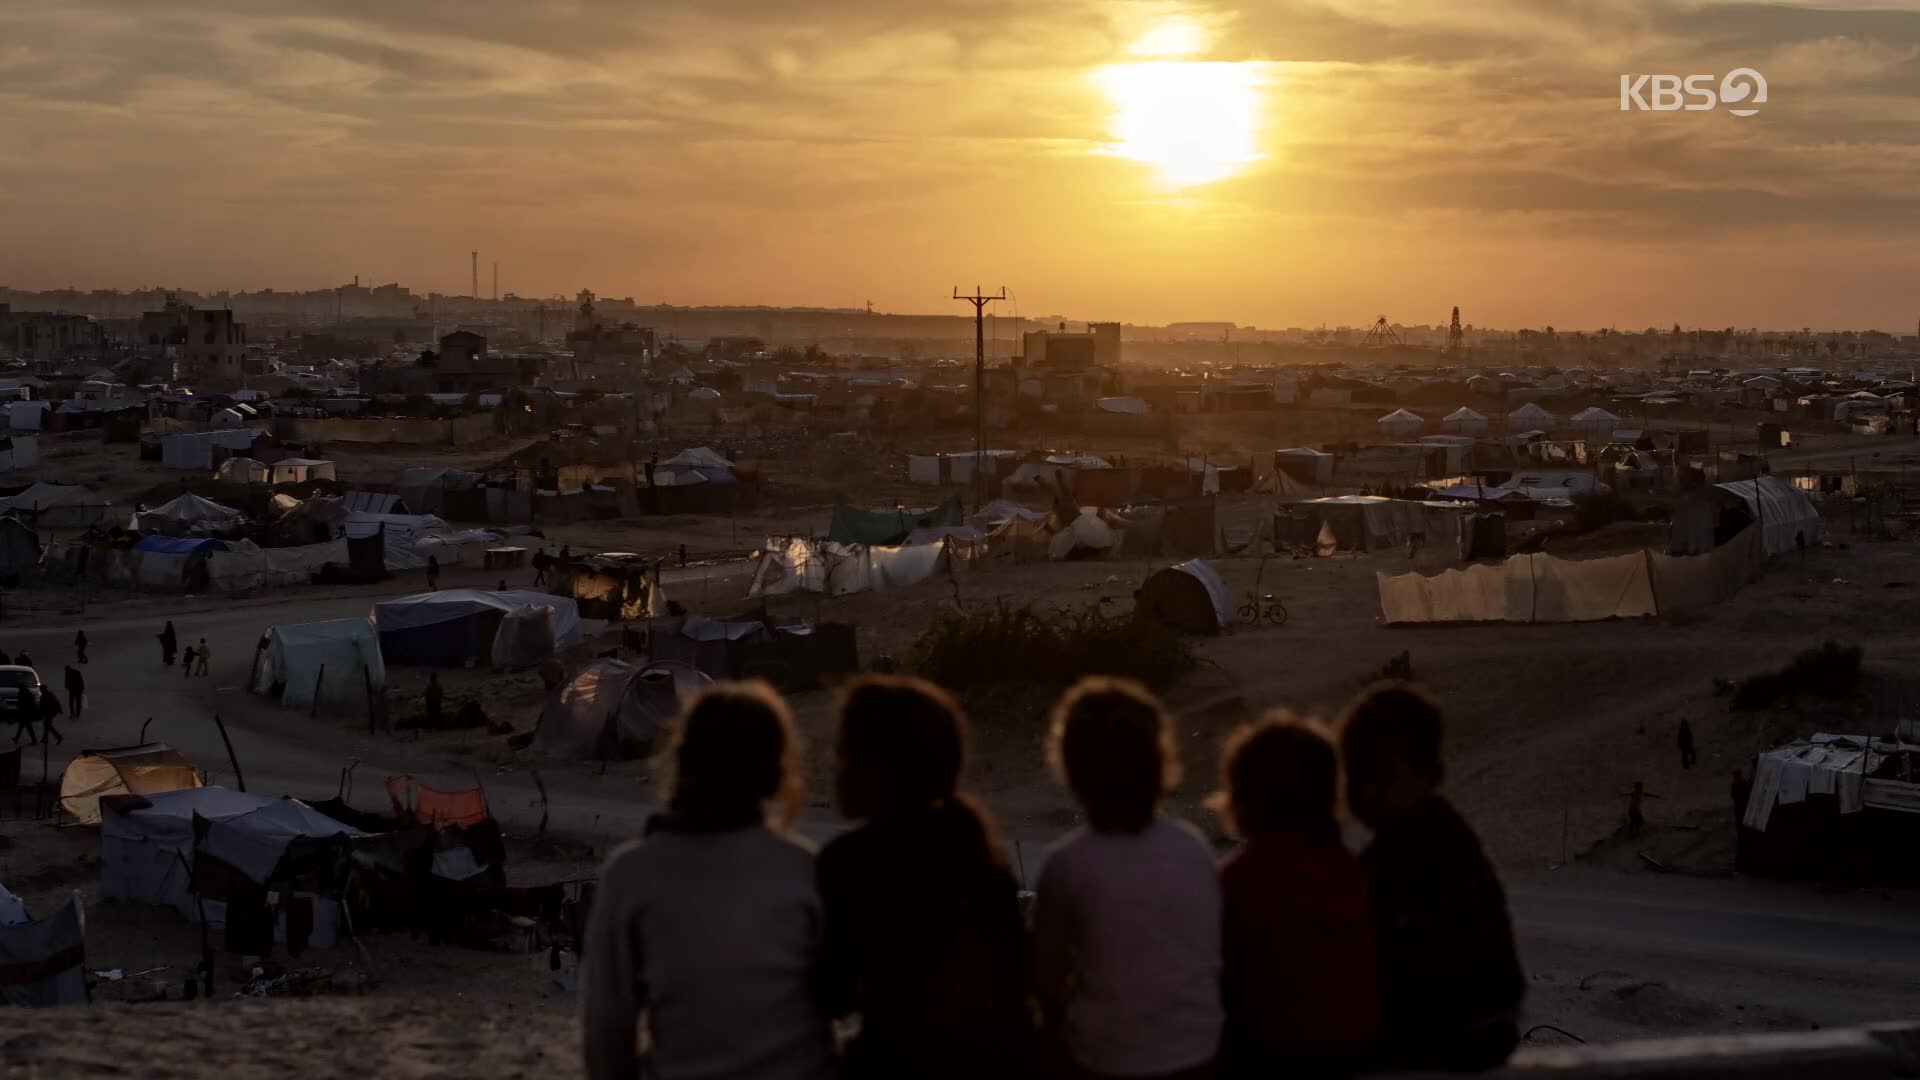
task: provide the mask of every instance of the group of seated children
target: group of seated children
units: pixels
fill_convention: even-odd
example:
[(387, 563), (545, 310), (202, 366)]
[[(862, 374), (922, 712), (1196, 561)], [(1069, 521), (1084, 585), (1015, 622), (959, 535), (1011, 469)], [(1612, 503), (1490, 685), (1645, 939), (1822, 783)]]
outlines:
[[(801, 749), (786, 704), (764, 684), (723, 684), (692, 702), (673, 737), (667, 807), (607, 862), (583, 953), (582, 1026), (589, 1077), (740, 1080), (1038, 1078), (1342, 1077), (1375, 1070), (1475, 1070), (1499, 1066), (1514, 1047), (1523, 985), (1502, 887), (1472, 831), (1440, 793), (1442, 720), (1432, 700), (1403, 684), (1375, 686), (1346, 707), (1334, 738), (1315, 722), (1276, 711), (1226, 740), (1215, 807), (1243, 843), (1220, 863), (1199, 831), (1160, 812), (1181, 774), (1169, 718), (1152, 694), (1128, 680), (1085, 678), (1055, 706), (1046, 752), (1087, 822), (1057, 843), (1040, 869), (1028, 924), (1017, 879), (986, 815), (959, 787), (966, 757), (966, 718), (948, 693), (921, 680), (872, 676), (852, 683), (840, 704), (834, 780), (841, 811), (858, 824), (819, 851), (788, 832), (801, 806)], [(1373, 838), (1358, 858), (1343, 845), (1339, 808), (1343, 763), (1347, 807)]]

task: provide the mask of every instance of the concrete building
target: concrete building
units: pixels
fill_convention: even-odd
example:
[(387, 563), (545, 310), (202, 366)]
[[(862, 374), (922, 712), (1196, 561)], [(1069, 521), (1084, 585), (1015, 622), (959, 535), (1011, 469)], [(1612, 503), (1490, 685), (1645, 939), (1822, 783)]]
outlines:
[(1067, 332), (1061, 323), (1061, 329), (1028, 331), (1023, 336), (1023, 365), (1029, 367), (1072, 369), (1091, 367), (1118, 368), (1121, 359), (1120, 324), (1116, 322), (1089, 323), (1087, 332)]
[(161, 311), (143, 313), (137, 326), (136, 345), (152, 354), (176, 360), (186, 374), (237, 378), (247, 373), (246, 326), (236, 320), (234, 312), (227, 309), (195, 308), (169, 297)]
[(9, 304), (0, 303), (0, 356), (35, 361), (48, 361), (64, 359), (75, 354), (96, 351), (103, 343), (102, 327), (84, 315), (49, 312), (12, 311)]
[(466, 393), (484, 390), (532, 386), (544, 369), (545, 358), (538, 356), (488, 354), (486, 337), (472, 331), (457, 330), (442, 337), (434, 368), (436, 389), (440, 393)]

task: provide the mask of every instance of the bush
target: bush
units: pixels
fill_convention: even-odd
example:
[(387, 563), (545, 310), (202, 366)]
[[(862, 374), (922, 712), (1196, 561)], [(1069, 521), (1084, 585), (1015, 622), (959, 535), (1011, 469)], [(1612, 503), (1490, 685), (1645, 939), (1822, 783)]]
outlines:
[(1065, 687), (1086, 674), (1129, 676), (1160, 690), (1197, 665), (1188, 641), (1154, 620), (1109, 615), (1096, 606), (1077, 611), (1042, 616), (1030, 605), (1015, 607), (1003, 599), (985, 610), (942, 613), (915, 643), (915, 666), (921, 675), (959, 692), (996, 684), (1014, 684), (1053, 689)]
[(1863, 652), (1859, 645), (1844, 645), (1828, 640), (1817, 648), (1803, 652), (1778, 671), (1760, 674), (1743, 681), (1735, 688), (1731, 706), (1737, 710), (1768, 708), (1804, 693), (1827, 699), (1841, 699), (1851, 695), (1858, 681)]

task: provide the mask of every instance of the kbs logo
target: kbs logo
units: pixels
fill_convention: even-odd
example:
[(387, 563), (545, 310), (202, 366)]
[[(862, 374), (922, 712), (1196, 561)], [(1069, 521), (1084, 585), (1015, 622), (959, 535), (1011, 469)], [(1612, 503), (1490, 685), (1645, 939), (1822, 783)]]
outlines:
[(1708, 111), (1720, 106), (1741, 106), (1726, 109), (1734, 116), (1749, 117), (1760, 111), (1755, 107), (1768, 101), (1768, 82), (1762, 74), (1752, 68), (1736, 68), (1717, 80), (1712, 75), (1620, 75), (1620, 111)]

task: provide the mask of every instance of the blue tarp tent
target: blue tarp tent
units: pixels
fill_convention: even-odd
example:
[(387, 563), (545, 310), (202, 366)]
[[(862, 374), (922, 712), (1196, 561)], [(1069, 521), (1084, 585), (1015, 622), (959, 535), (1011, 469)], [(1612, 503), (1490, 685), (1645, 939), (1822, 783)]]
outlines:
[(531, 591), (440, 590), (377, 603), (372, 614), (386, 665), (459, 667), (489, 664), (494, 656), (496, 639), (509, 613), (543, 607), (553, 609), (552, 632), (553, 648), (563, 650), (581, 643), (581, 630), (577, 604), (572, 598)]
[(183, 556), (202, 555), (212, 552), (229, 550), (225, 541), (207, 538), (172, 537), (152, 535), (144, 537), (134, 545), (137, 551)]

